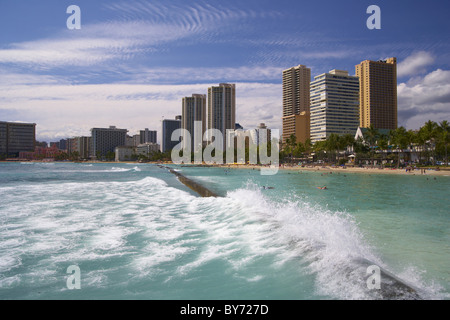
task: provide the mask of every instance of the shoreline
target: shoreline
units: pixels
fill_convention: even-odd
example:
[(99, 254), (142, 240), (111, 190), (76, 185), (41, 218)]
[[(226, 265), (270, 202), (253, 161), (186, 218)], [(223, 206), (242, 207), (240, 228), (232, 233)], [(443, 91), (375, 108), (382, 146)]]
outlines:
[(389, 174), (409, 176), (425, 176), (429, 175), (438, 176), (450, 176), (450, 171), (445, 170), (425, 169), (424, 173), (422, 173), (420, 168), (415, 169), (411, 169), (411, 171), (407, 171), (406, 169), (388, 168), (378, 169), (380, 168), (371, 168), (349, 167), (344, 168), (340, 167), (325, 166), (321, 167), (300, 167), (288, 167), (280, 168), (280, 170), (310, 171), (321, 172), (353, 173), (368, 174)]
[[(407, 171), (406, 168), (401, 169), (393, 168), (381, 168), (383, 169), (375, 168), (346, 167), (320, 166), (307, 166), (303, 167), (299, 166), (280, 166), (279, 171), (298, 171), (296, 172), (306, 171), (326, 173), (349, 173), (372, 174), (390, 174), (410, 176), (450, 176), (450, 167), (446, 169), (437, 170), (429, 168), (424, 169), (424, 173), (422, 173), (420, 168), (410, 170), (412, 171)], [(203, 165), (195, 164), (184, 164), (181, 166), (190, 167), (206, 167), (234, 169), (250, 169), (258, 170), (268, 166), (243, 164), (231, 164), (213, 165), (201, 164)]]
[[(283, 165), (279, 167), (279, 171), (302, 171), (340, 173), (380, 174), (390, 174), (410, 176), (450, 176), (450, 167), (442, 168), (439, 170), (429, 168), (425, 168), (423, 174), (420, 168), (412, 169), (408, 172), (405, 168), (401, 169), (393, 168), (382, 168), (356, 167), (324, 166), (307, 166), (303, 167), (299, 166), (287, 166)], [(258, 170), (268, 166), (245, 164), (183, 164), (180, 166), (191, 167), (202, 167), (206, 168), (210, 167), (215, 168), (244, 169), (251, 169)], [(55, 161), (25, 161), (31, 163), (70, 163), (93, 164), (141, 164), (164, 165), (171, 165), (174, 163), (168, 162), (150, 162), (144, 163), (135, 162), (95, 161), (72, 162), (70, 161), (63, 162)], [(11, 162), (7, 161), (0, 161), (0, 163), (10, 163), (25, 162), (23, 161)]]

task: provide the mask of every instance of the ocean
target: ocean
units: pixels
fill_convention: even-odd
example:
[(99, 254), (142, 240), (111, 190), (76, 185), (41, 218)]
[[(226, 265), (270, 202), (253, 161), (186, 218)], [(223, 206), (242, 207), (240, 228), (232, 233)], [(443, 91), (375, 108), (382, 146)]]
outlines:
[[(450, 226), (449, 203), (450, 177), (414, 176), (347, 173), (343, 172), (280, 171), (274, 176), (262, 176), (258, 170), (170, 165), (173, 169), (213, 191), (219, 197), (201, 197), (180, 182), (167, 168), (152, 164), (22, 163), (0, 163), (0, 299), (106, 299), (189, 300), (220, 299), (224, 300), (409, 299), (450, 299)], [(368, 279), (374, 275), (368, 271), (373, 265), (381, 269), (381, 275), (370, 283), (381, 281), (381, 287), (371, 287)], [(327, 185), (326, 191), (316, 188)], [(77, 282), (79, 288), (70, 287)]]

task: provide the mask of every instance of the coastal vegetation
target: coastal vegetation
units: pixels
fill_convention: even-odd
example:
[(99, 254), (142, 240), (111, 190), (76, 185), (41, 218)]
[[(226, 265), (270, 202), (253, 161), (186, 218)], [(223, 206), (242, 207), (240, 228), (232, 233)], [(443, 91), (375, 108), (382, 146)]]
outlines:
[(319, 141), (313, 145), (309, 139), (305, 143), (297, 142), (294, 135), (287, 139), (280, 154), (281, 161), (286, 163), (307, 162), (313, 162), (343, 165), (349, 163), (360, 164), (364, 163), (373, 165), (382, 163), (386, 166), (394, 166), (398, 167), (412, 162), (420, 166), (434, 166), (442, 164), (447, 166), (449, 162), (448, 153), (450, 126), (447, 120), (437, 123), (429, 120), (418, 130), (407, 130), (403, 126), (391, 131), (387, 134), (383, 133), (372, 126), (365, 131), (364, 137), (355, 138), (351, 135), (342, 135), (332, 134), (328, 136), (326, 140)]

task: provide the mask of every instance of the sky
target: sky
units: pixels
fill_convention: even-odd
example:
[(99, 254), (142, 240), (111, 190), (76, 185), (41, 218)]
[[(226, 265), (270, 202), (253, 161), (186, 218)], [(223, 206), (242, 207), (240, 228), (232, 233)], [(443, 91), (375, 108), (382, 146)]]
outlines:
[[(37, 124), (37, 140), (48, 142), (70, 137), (90, 134), (90, 128), (115, 126), (128, 129), (130, 136), (143, 129), (158, 130), (158, 140), (161, 140), (161, 121), (181, 115), (181, 98), (197, 93), (206, 94), (209, 86), (225, 82), (236, 84), (236, 120), (246, 129), (254, 128), (263, 122), (273, 129), (281, 129), (282, 103), (282, 70), (301, 64), (311, 68), (312, 77), (333, 69), (348, 70), (351, 75), (355, 75), (355, 66), (364, 60), (375, 60), (396, 57), (398, 64), (398, 104), (399, 126), (418, 130), (428, 119), (437, 122), (450, 119), (450, 2), (439, 0), (418, 1), (412, 0), (313, 0), (229, 0), (225, 1), (207, 0), (200, 1), (172, 0), (0, 0), (0, 121), (23, 121)], [(367, 29), (366, 22), (371, 15), (366, 12), (369, 5), (378, 5), (381, 11), (381, 29)], [(81, 13), (81, 29), (68, 29), (66, 22), (72, 15), (66, 12), (69, 5), (78, 5)]]

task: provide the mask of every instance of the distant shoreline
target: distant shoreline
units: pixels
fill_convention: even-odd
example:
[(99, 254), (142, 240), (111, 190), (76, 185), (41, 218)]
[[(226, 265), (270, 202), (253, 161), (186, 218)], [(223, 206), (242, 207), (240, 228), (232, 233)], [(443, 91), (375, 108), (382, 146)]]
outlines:
[[(280, 171), (296, 171), (298, 172), (303, 171), (320, 172), (325, 173), (329, 172), (336, 173), (350, 173), (373, 174), (391, 174), (411, 176), (420, 175), (426, 176), (427, 175), (446, 176), (450, 176), (450, 166), (447, 170), (442, 168), (438, 171), (434, 169), (426, 168), (424, 174), (421, 173), (421, 169), (419, 168), (407, 172), (406, 168), (401, 169), (393, 168), (386, 168), (382, 169), (376, 168), (344, 167), (322, 166), (307, 166), (303, 167), (299, 166), (282, 166), (278, 167)], [(241, 169), (258, 169), (264, 168), (264, 166), (241, 164), (205, 165), (185, 164), (186, 167), (214, 167), (218, 168)]]
[[(322, 166), (297, 166), (281, 165), (279, 168), (280, 171), (308, 171), (315, 172), (348, 173), (375, 174), (391, 174), (411, 176), (421, 175), (446, 176), (450, 176), (450, 167), (444, 168), (440, 167), (439, 170), (429, 168), (425, 168), (425, 173), (422, 173), (421, 168), (412, 169), (411, 171), (407, 172), (406, 168), (399, 169), (395, 168), (385, 168), (381, 169), (377, 168), (361, 167)], [(39, 163), (70, 163), (93, 164), (146, 164), (161, 165), (174, 164), (170, 162), (147, 162), (143, 163), (122, 161), (124, 162), (106, 161), (85, 161), (81, 162), (65, 161), (0, 161), (0, 163), (18, 163), (22, 162)], [(244, 164), (184, 164), (181, 166), (192, 167), (210, 167), (219, 168), (242, 169), (253, 169), (258, 170), (262, 168), (267, 168), (267, 166)]]

